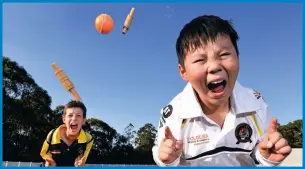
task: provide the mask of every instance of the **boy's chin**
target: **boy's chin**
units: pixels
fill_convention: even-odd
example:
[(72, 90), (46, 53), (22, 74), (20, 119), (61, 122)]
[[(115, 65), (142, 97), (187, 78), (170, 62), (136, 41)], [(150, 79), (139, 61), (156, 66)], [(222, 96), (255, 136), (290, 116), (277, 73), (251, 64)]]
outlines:
[(81, 129), (74, 130), (70, 129), (69, 128), (68, 133), (70, 136), (75, 136), (79, 134), (80, 130)]
[(224, 98), (219, 98), (217, 99), (209, 99), (210, 104), (212, 104), (214, 106), (220, 106), (224, 104), (228, 99)]
[(226, 91), (224, 94), (223, 92), (223, 95), (217, 97), (216, 98), (214, 94), (212, 97), (208, 95), (207, 98), (208, 98), (208, 102), (213, 105), (215, 106), (219, 106), (223, 104), (227, 101), (228, 101), (229, 97), (229, 95)]

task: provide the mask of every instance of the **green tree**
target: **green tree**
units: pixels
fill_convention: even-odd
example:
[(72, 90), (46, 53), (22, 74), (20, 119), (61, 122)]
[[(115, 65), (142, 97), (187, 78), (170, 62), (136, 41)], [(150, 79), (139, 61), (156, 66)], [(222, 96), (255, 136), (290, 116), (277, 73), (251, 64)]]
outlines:
[[(62, 117), (64, 106), (60, 105), (53, 110), (50, 107), (52, 101), (46, 90), (37, 85), (35, 81), (25, 69), (16, 62), (7, 57), (3, 57), (3, 145), (3, 160), (8, 161), (43, 161), (39, 155), (43, 143), (50, 130), (59, 126), (62, 122)], [(87, 162), (89, 163), (120, 164), (153, 164), (151, 153), (152, 140), (154, 140), (156, 129), (151, 125), (145, 125), (137, 134), (136, 144), (134, 127), (131, 123), (126, 127), (124, 133), (120, 134), (106, 123), (98, 119), (93, 118), (89, 118), (83, 128), (91, 134), (95, 140)], [(135, 143), (138, 148), (136, 151), (134, 148)]]
[(86, 123), (83, 128), (87, 131), (92, 135), (94, 139), (94, 143), (92, 149), (90, 153), (90, 157), (88, 159), (88, 163), (106, 163), (109, 159), (108, 157), (112, 151), (115, 139), (115, 138), (117, 134), (116, 130), (111, 127), (106, 123), (101, 120), (93, 118), (88, 118), (90, 119), (87, 119)]
[(135, 130), (134, 132), (134, 127), (131, 123), (124, 129), (124, 133), (122, 134), (117, 133), (116, 137), (112, 151), (111, 155), (109, 156), (110, 158), (109, 163), (112, 164), (135, 164), (134, 150), (133, 143), (134, 136)]
[(152, 125), (152, 124), (148, 123), (146, 124), (138, 130), (136, 140), (135, 139), (136, 145), (136, 149), (138, 150), (147, 151), (151, 151), (152, 148), (154, 144), (154, 142), (157, 132), (156, 128)]
[(137, 134), (135, 140), (136, 147), (135, 151), (135, 155), (137, 160), (135, 163), (140, 164), (155, 164), (153, 160), (152, 153), (152, 147), (154, 146), (154, 142), (156, 135), (157, 131), (155, 127), (152, 124), (148, 123), (147, 123), (137, 131)]
[(294, 121), (289, 123), (285, 125), (279, 125), (278, 130), (288, 142), (291, 147), (294, 148), (302, 148), (302, 120), (296, 120)]
[(62, 124), (63, 124), (62, 115), (63, 115), (64, 107), (63, 105), (60, 105), (56, 107), (52, 112), (52, 113), (49, 118), (51, 119), (51, 121), (56, 125), (54, 126), (58, 126)]
[(40, 160), (39, 152), (45, 136), (50, 129), (54, 127), (48, 116), (52, 114), (52, 111), (50, 107), (51, 102), (51, 98), (46, 91), (36, 84), (33, 78), (29, 75), (25, 69), (16, 62), (7, 57), (3, 57), (3, 160), (37, 161)]

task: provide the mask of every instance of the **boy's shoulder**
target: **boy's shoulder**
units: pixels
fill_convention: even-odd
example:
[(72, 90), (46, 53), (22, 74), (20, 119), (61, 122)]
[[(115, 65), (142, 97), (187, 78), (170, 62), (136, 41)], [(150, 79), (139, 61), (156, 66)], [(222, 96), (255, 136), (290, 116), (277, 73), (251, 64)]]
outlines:
[(47, 135), (47, 138), (50, 138), (53, 134), (54, 133), (56, 128), (53, 128), (55, 129), (50, 130)]
[(93, 139), (93, 137), (89, 132), (85, 131), (84, 132), (87, 139), (87, 142), (91, 142)]
[(178, 111), (182, 110), (181, 109), (181, 102), (182, 92), (181, 92), (177, 95), (162, 108), (160, 113), (161, 115), (160, 122), (159, 126), (161, 127), (165, 124), (170, 125), (168, 124), (179, 123), (180, 121), (180, 119)]
[(47, 137), (46, 141), (50, 144), (52, 143), (53, 136), (56, 131), (58, 132), (60, 132), (56, 130), (59, 130), (59, 127), (57, 127), (52, 129), (51, 129), (47, 135)]
[[(173, 99), (169, 101), (167, 105), (162, 108), (161, 113), (163, 116), (167, 118), (168, 117), (172, 115), (174, 111), (175, 112), (181, 107), (182, 99), (182, 92), (180, 92), (179, 94), (178, 92), (178, 96), (177, 94)], [(177, 113), (174, 113), (175, 114), (177, 115)]]
[(261, 93), (257, 90), (253, 88), (243, 86), (239, 83), (237, 81), (233, 92), (235, 95), (239, 95), (243, 96), (245, 100), (242, 101), (244, 101), (257, 102), (261, 104), (262, 105), (266, 105), (266, 103)]
[(235, 108), (240, 112), (256, 112), (257, 116), (261, 119), (262, 119), (263, 123), (266, 123), (269, 119), (271, 116), (271, 112), (269, 111), (269, 107), (267, 103), (265, 101), (261, 93), (257, 90), (256, 89), (242, 86), (240, 83), (236, 82), (233, 92), (235, 104)]

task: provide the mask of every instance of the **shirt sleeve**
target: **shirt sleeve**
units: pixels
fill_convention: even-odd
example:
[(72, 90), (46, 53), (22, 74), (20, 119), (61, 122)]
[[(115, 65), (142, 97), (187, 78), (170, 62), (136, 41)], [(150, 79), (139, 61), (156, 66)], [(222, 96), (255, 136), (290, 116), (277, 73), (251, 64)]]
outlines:
[(88, 157), (93, 145), (94, 141), (94, 140), (91, 135), (91, 139), (89, 143), (87, 144), (86, 149), (84, 153), (85, 158), (84, 161), (84, 165), (86, 162)]
[(172, 111), (171, 114), (169, 117), (164, 117), (163, 113), (163, 109), (161, 109), (161, 115), (160, 120), (158, 126), (158, 130), (154, 145), (152, 149), (153, 157), (153, 158), (155, 162), (158, 166), (178, 166), (180, 163), (180, 157), (182, 156), (179, 157), (173, 162), (169, 164), (166, 164), (161, 161), (158, 156), (159, 148), (160, 144), (163, 139), (165, 135), (164, 136), (165, 127), (168, 126), (176, 139), (180, 139), (180, 132), (182, 120), (180, 120)]
[(86, 163), (88, 157), (92, 148), (94, 141), (93, 137), (88, 133), (86, 133), (87, 136), (89, 141), (88, 142), (86, 146), (86, 148), (84, 154), (77, 157), (75, 161), (77, 161), (81, 159), (83, 156), (84, 158), (84, 159), (81, 165), (82, 166), (84, 166)]
[(48, 140), (52, 133), (52, 131), (50, 131), (46, 139), (43, 144), (40, 154), (41, 157), (45, 160), (49, 158), (52, 159), (52, 154), (48, 151), (49, 147), (49, 144), (52, 144), (48, 142)]

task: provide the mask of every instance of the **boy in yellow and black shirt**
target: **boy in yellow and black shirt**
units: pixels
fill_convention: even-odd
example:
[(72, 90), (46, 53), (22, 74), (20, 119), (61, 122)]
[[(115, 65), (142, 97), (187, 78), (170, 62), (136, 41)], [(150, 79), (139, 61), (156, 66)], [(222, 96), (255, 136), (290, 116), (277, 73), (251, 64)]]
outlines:
[(65, 106), (62, 118), (64, 123), (57, 128), (50, 131), (46, 139), (43, 144), (40, 155), (46, 162), (45, 166), (84, 166), (93, 144), (93, 139), (91, 135), (83, 130), (82, 127), (86, 121), (86, 108), (84, 104), (80, 102), (76, 101), (71, 101)]

